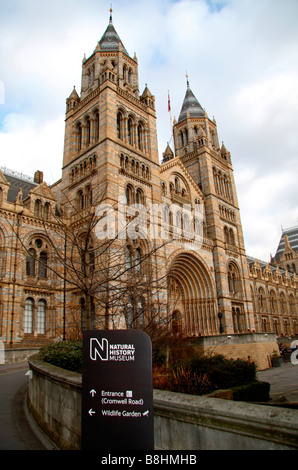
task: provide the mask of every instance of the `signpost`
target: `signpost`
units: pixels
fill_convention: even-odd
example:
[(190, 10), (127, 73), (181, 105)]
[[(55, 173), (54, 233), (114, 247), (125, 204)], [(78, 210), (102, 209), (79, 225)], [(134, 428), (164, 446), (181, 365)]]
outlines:
[(151, 341), (145, 333), (139, 330), (85, 330), (83, 339), (82, 407), (82, 450), (154, 450), (153, 414), (152, 365), (152, 358)]

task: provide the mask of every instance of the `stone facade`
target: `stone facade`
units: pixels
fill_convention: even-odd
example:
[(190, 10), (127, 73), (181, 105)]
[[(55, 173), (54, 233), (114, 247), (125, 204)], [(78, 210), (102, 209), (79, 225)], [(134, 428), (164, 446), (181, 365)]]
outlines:
[[(139, 258), (142, 262), (149, 254), (153, 284), (137, 298), (123, 294), (122, 310), (118, 308), (117, 321), (107, 317), (107, 309), (95, 302), (91, 311), (95, 327), (142, 327), (148, 320), (148, 313), (162, 304), (161, 312), (166, 326), (189, 337), (213, 336), (223, 334), (255, 332), (297, 334), (297, 276), (283, 264), (262, 266), (257, 260), (249, 260), (246, 255), (231, 156), (224, 145), (220, 146), (216, 121), (209, 118), (193, 93), (187, 80), (186, 92), (178, 120), (173, 123), (174, 149), (167, 146), (160, 164), (157, 141), (155, 99), (147, 85), (141, 95), (139, 89), (137, 56), (130, 57), (117, 33), (110, 17), (109, 25), (91, 56), (83, 59), (80, 95), (75, 88), (66, 101), (65, 136), (62, 178), (50, 187), (42, 180), (42, 172), (36, 172), (35, 181), (26, 184), (22, 178), (13, 178), (4, 172), (0, 172), (0, 228), (1, 272), (0, 289), (1, 339), (7, 343), (37, 342), (43, 338), (54, 339), (62, 336), (62, 318), (67, 330), (69, 313), (76, 308), (83, 316), (85, 299), (82, 291), (63, 281), (65, 266), (59, 260), (58, 251), (63, 252), (66, 241), (59, 218), (67, 221), (73, 232), (86, 229), (86, 219), (98, 205), (113, 207), (117, 229), (123, 220), (122, 211), (125, 205), (124, 226), (137, 215), (134, 232), (139, 231), (140, 235), (135, 241), (128, 236), (116, 241), (123, 265)], [(131, 312), (141, 312), (142, 321), (128, 325)], [(138, 285), (141, 271), (136, 264), (129, 269)], [(64, 252), (67, 260), (72, 250), (69, 242)], [(16, 193), (12, 191), (18, 184), (25, 189)], [(287, 245), (287, 250), (297, 257), (297, 252)], [(105, 316), (104, 323), (95, 323), (100, 316)], [(114, 281), (105, 289), (110, 291)], [(139, 213), (141, 207), (145, 208), (145, 213)], [(150, 275), (143, 271), (143, 278)]]

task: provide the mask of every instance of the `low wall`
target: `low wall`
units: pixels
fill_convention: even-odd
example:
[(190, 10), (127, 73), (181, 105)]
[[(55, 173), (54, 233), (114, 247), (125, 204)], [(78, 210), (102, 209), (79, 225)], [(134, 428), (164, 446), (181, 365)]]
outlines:
[[(291, 449), (298, 448), (298, 411), (262, 405), (258, 405), (215, 398), (194, 396), (162, 391), (154, 389), (154, 422), (155, 448), (161, 450), (218, 450)], [(80, 449), (81, 435), (81, 395), (82, 379), (80, 374), (72, 373), (46, 363), (34, 357), (29, 359), (29, 365), (32, 376), (29, 381), (28, 400), (29, 410), (40, 427), (61, 450)]]
[(40, 348), (36, 348), (32, 347), (34, 348), (7, 348), (3, 349), (4, 361), (5, 364), (13, 364), (27, 361), (29, 357), (38, 352)]
[(232, 359), (237, 359), (237, 358), (251, 361), (256, 363), (258, 370), (264, 370), (271, 366), (271, 360), (273, 352), (279, 350), (275, 334), (255, 333), (247, 333), (243, 334), (220, 335), (197, 338), (190, 341), (193, 346), (203, 353), (221, 354)]

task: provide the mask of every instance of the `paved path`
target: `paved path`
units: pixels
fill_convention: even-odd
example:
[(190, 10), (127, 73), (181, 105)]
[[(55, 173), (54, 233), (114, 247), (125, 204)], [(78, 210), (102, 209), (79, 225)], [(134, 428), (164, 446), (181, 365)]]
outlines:
[(28, 370), (28, 364), (21, 364), (12, 366), (0, 365), (0, 450), (46, 450), (45, 446), (37, 436), (30, 425), (25, 410), (24, 406), (29, 377), (25, 375)]
[(294, 365), (290, 362), (285, 363), (280, 367), (274, 367), (257, 373), (259, 380), (265, 381), (271, 383), (270, 392), (270, 396), (273, 401), (280, 401), (282, 404), (283, 399), (298, 406), (298, 365)]

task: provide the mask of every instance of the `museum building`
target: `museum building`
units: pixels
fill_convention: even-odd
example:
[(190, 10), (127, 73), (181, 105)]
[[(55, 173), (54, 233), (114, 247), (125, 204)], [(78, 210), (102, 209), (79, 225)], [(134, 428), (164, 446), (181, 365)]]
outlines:
[[(42, 171), (36, 171), (33, 180), (4, 168), (0, 172), (0, 339), (8, 345), (38, 345), (73, 334), (73, 330), (86, 327), (105, 328), (145, 328), (155, 311), (154, 321), (173, 332), (202, 343), (211, 337), (210, 348), (217, 344), (230, 355), (227, 338), (237, 337), (237, 346), (233, 353), (240, 357), (254, 356), (254, 350), (259, 348), (261, 337), (270, 336), (270, 342), (261, 339), (264, 356), (270, 355), (276, 345), (275, 336), (298, 334), (297, 284), (298, 254), (298, 227), (283, 231), (276, 255), (267, 263), (247, 256), (244, 241), (231, 155), (224, 144), (220, 145), (216, 120), (210, 118), (194, 94), (187, 78), (185, 94), (178, 120), (174, 119), (172, 149), (168, 143), (160, 162), (157, 140), (155, 98), (147, 86), (140, 94), (138, 74), (138, 59), (129, 55), (115, 29), (111, 13), (108, 26), (92, 54), (83, 60), (81, 89), (79, 94), (75, 87), (66, 101), (65, 137), (61, 179), (51, 186), (44, 182)], [(99, 207), (113, 209), (113, 220), (119, 232), (102, 227), (105, 234), (112, 233), (113, 241), (108, 246), (90, 224), (107, 216), (106, 210), (95, 219)], [(88, 254), (88, 269), (83, 269), (82, 256), (76, 266), (72, 258), (75, 245), (78, 252)], [(120, 218), (125, 228), (132, 227), (119, 237)], [(78, 240), (84, 240), (86, 252), (82, 248)], [(114, 274), (121, 264), (121, 275)]]

